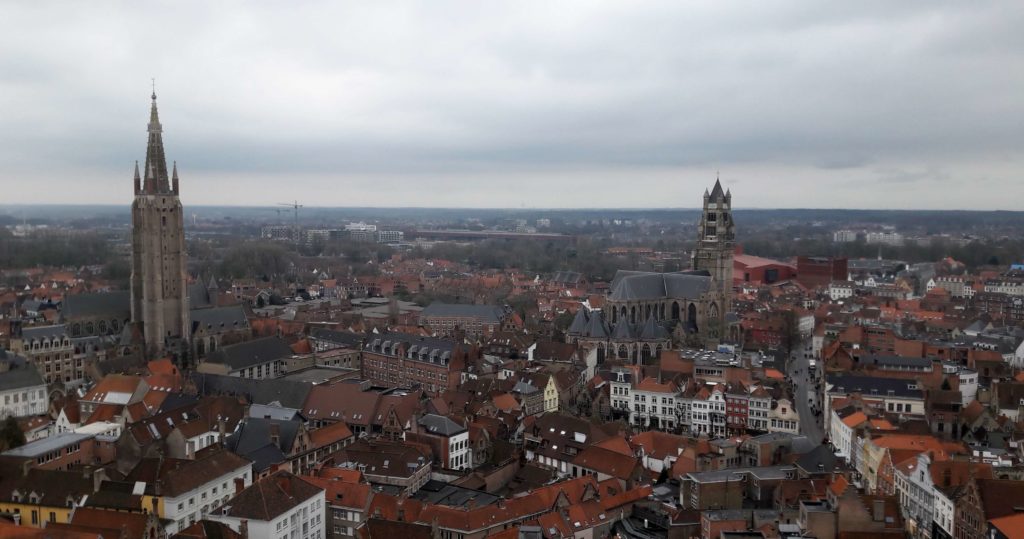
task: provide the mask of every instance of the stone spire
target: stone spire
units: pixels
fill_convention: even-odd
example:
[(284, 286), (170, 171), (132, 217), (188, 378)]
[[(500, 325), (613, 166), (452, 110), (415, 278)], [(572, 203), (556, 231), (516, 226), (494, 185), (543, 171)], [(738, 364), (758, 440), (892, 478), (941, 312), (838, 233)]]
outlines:
[(145, 194), (151, 194), (166, 193), (170, 192), (170, 187), (162, 139), (162, 127), (159, 121), (155, 90), (151, 97), (151, 112), (148, 127), (148, 141), (145, 166), (146, 173)]
[(720, 180), (716, 178), (716, 182), (710, 194), (710, 199), (716, 200), (725, 196), (722, 185), (721, 186)]
[(141, 190), (141, 179), (138, 160), (135, 161), (134, 178), (134, 188), (135, 194), (139, 194)]
[(173, 162), (172, 175), (172, 192), (177, 195), (179, 191), (179, 183), (177, 170), (176, 166), (176, 162), (177, 161)]

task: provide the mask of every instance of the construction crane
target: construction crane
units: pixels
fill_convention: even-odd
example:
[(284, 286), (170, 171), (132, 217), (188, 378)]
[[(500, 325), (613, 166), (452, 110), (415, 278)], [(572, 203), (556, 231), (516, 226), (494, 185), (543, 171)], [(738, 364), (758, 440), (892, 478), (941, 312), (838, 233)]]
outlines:
[(299, 209), (304, 206), (295, 201), (292, 203), (278, 203), (279, 206), (285, 206), (293, 208), (294, 212), (293, 237), (295, 242), (296, 253), (299, 249), (300, 236), (299, 231), (298, 221)]

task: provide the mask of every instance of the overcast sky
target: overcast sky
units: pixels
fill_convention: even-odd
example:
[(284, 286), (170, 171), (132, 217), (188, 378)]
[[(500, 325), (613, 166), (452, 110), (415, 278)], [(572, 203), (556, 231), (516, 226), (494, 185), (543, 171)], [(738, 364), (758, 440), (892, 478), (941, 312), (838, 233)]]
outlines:
[(564, 207), (695, 207), (718, 170), (737, 207), (789, 207), (1023, 209), (1024, 186), (1024, 2), (578, 2), (427, 2), (5, 2), (0, 11), (0, 201), (130, 204), (133, 162), (144, 159), (151, 76), (155, 78), (167, 157), (178, 162), (184, 204), (268, 205), (291, 200), (322, 206)]

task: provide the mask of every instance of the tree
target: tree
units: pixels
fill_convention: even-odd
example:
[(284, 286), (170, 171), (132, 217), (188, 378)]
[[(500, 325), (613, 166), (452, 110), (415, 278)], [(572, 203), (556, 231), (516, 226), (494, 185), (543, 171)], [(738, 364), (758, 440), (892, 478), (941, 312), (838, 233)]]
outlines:
[(792, 310), (788, 310), (780, 313), (780, 324), (779, 328), (781, 339), (781, 346), (788, 358), (796, 346), (800, 343), (801, 337), (799, 325), (799, 319), (796, 312)]
[(0, 427), (0, 450), (4, 451), (25, 445), (26, 439), (16, 420), (13, 416), (8, 416)]

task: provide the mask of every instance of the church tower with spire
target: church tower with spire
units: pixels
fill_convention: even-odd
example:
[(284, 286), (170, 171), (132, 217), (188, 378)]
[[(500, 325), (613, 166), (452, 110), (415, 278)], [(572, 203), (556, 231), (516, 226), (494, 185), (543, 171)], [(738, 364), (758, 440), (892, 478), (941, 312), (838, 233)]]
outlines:
[(145, 164), (141, 175), (138, 161), (135, 165), (134, 182), (134, 201), (132, 205), (132, 247), (131, 310), (132, 322), (142, 327), (146, 356), (151, 358), (169, 355), (178, 355), (187, 348), (189, 316), (186, 282), (186, 253), (183, 230), (183, 212), (179, 197), (179, 181), (175, 162), (169, 176), (162, 139), (162, 128), (158, 116), (155, 90), (152, 99)]
[(716, 182), (710, 193), (706, 190), (703, 196), (703, 212), (698, 228), (697, 243), (693, 253), (692, 266), (694, 270), (707, 270), (714, 279), (716, 290), (722, 299), (721, 314), (731, 311), (733, 260), (735, 245), (735, 231), (731, 211), (731, 192), (723, 190), (720, 182), (716, 177)]

